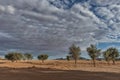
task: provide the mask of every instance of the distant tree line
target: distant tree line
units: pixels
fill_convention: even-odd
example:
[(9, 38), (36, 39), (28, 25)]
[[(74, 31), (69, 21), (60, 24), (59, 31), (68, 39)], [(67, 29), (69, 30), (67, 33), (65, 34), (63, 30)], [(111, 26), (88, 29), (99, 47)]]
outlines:
[[(25, 54), (17, 52), (11, 52), (5, 55), (5, 59), (9, 60), (13, 62), (15, 62), (16, 60), (16, 62), (20, 60), (32, 60), (33, 59), (33, 55), (30, 53), (25, 53)], [(38, 58), (37, 56), (38, 60), (41, 60), (44, 64), (44, 60), (48, 59), (49, 56), (46, 54), (40, 54), (39, 56), (38, 54)]]
[[(104, 61), (105, 59), (109, 66), (111, 60), (113, 63), (114, 64), (115, 64), (117, 59), (119, 56), (119, 52), (117, 48), (111, 47), (104, 51), (102, 51), (102, 50), (97, 48), (96, 46), (91, 44), (87, 49), (86, 47), (86, 50), (88, 54), (92, 61), (93, 66), (96, 67), (96, 63), (97, 57), (98, 59), (100, 55), (103, 55)], [(11, 52), (5, 55), (5, 59), (10, 60), (13, 62), (20, 60), (32, 60), (33, 59), (33, 55), (30, 53), (25, 53), (25, 54), (17, 52)], [(81, 51), (80, 47), (73, 44), (73, 45), (69, 47), (69, 53), (66, 57), (66, 58), (69, 62), (71, 59), (74, 60), (76, 66), (78, 60), (80, 59)], [(37, 59), (42, 61), (43, 64), (45, 60), (48, 59), (49, 56), (46, 54), (41, 54), (37, 56)]]

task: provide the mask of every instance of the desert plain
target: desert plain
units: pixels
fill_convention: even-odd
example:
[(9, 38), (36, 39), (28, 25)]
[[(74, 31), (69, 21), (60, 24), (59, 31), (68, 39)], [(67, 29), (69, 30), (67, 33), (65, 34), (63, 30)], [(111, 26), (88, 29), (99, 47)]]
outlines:
[(95, 68), (92, 64), (92, 61), (83, 60), (79, 60), (77, 63), (77, 65), (74, 64), (74, 61), (60, 60), (47, 60), (43, 63), (39, 60), (20, 61), (14, 62), (13, 62), (5, 60), (0, 60), (0, 80), (68, 80), (66, 79), (71, 80), (120, 80), (120, 61), (117, 61), (115, 65), (112, 64), (112, 61), (110, 65), (109, 65), (104, 61), (96, 61), (96, 66)]

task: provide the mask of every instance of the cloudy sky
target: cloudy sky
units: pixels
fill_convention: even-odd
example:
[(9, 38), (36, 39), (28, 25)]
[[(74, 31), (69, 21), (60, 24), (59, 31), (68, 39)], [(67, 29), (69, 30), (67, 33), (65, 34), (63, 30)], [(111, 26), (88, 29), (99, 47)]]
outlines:
[(115, 42), (119, 43), (120, 39), (120, 0), (0, 0), (0, 55), (3, 55), (7, 53), (5, 52), (12, 51), (19, 51), (35, 53), (33, 54), (36, 55), (40, 53), (47, 53), (53, 57), (56, 57), (63, 56), (68, 53), (68, 48), (72, 43), (79, 45), (81, 48), (83, 53), (85, 52), (85, 48), (90, 44), (103, 43), (108, 43)]

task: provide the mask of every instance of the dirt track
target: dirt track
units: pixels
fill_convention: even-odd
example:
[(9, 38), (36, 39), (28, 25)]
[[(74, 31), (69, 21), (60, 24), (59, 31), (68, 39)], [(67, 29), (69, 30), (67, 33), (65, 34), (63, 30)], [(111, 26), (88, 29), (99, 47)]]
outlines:
[(107, 73), (97, 72), (93, 72), (77, 71), (73, 71), (53, 70), (49, 69), (35, 68), (28, 68), (24, 69), (26, 68), (21, 69), (5, 68), (0, 68), (0, 80), (67, 80), (65, 79), (72, 80), (120, 80), (120, 74), (118, 73)]

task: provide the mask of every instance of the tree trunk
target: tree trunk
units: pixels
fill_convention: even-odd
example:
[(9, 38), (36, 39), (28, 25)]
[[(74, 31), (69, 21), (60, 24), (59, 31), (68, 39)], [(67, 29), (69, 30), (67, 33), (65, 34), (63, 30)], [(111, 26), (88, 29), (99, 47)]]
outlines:
[(96, 67), (96, 63), (94, 58), (93, 61), (93, 66)]
[(44, 63), (44, 60), (42, 60), (42, 63)]
[(77, 64), (77, 60), (75, 60), (75, 64)]
[(11, 62), (14, 62), (14, 60), (11, 60)]
[(113, 65), (115, 65), (115, 60), (113, 60)]
[(77, 65), (77, 59), (75, 59), (75, 68)]
[(110, 65), (110, 63), (111, 62), (107, 61), (107, 64)]

